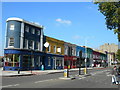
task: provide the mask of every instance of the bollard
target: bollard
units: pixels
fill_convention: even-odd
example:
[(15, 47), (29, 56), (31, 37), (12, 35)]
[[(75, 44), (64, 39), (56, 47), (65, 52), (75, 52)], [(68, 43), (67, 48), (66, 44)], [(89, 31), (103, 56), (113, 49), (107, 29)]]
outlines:
[(84, 70), (84, 74), (87, 74), (87, 71), (85, 67)]
[(20, 74), (20, 68), (18, 68), (18, 74)]
[(64, 69), (64, 77), (68, 78), (67, 77), (67, 69)]

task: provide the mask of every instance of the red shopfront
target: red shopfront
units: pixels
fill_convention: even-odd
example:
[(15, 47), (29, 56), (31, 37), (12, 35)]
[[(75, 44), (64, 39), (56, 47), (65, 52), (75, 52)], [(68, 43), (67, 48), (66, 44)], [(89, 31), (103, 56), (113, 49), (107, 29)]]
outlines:
[(66, 56), (65, 54), (64, 59), (64, 69), (67, 69), (68, 67), (69, 64), (70, 66), (70, 68), (76, 68), (77, 57), (75, 56)]

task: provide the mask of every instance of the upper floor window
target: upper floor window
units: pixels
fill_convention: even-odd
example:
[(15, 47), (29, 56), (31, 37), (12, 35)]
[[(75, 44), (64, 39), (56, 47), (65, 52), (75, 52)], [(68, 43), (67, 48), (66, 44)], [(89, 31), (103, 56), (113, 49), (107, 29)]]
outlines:
[(65, 52), (66, 56), (68, 52), (68, 48), (66, 47), (65, 47)]
[(54, 46), (54, 53), (56, 53), (56, 46)]
[(40, 31), (38, 30), (36, 30), (36, 34), (39, 35), (40, 35)]
[(14, 24), (10, 24), (10, 30), (14, 30), (15, 26)]
[(39, 50), (39, 42), (36, 42), (36, 49)]
[(33, 34), (35, 34), (35, 29), (33, 27), (31, 30), (32, 35)]
[(61, 53), (61, 47), (58, 47), (57, 50), (57, 52)]
[(26, 33), (27, 32), (29, 32), (29, 27), (27, 25), (25, 28)]
[(9, 46), (14, 46), (14, 38), (10, 38), (9, 41)]
[(51, 50), (51, 46), (49, 44), (48, 48), (48, 52), (52, 51)]
[(29, 43), (29, 49), (34, 49), (34, 41), (30, 40)]
[(28, 49), (28, 41), (29, 40), (25, 39), (25, 47), (23, 48)]

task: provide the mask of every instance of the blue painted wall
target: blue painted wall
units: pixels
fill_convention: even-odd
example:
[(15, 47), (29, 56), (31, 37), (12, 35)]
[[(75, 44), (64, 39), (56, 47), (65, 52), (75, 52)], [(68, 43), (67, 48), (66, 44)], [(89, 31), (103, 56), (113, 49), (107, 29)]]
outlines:
[(82, 51), (82, 53), (85, 53), (85, 48), (84, 47), (76, 46), (76, 56), (79, 56), (79, 52)]
[[(16, 48), (20, 48), (20, 36), (21, 26), (21, 22), (15, 21), (8, 21), (7, 23), (7, 27), (6, 40), (6, 49), (8, 46), (8, 42), (10, 37), (13, 37), (14, 39), (14, 47)], [(10, 30), (10, 25), (13, 24), (15, 25), (15, 29), (14, 30)]]

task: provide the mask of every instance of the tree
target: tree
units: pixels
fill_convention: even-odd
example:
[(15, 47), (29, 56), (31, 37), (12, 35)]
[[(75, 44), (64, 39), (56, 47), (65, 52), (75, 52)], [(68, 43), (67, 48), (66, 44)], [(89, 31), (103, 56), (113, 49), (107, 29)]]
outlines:
[[(99, 9), (98, 10), (105, 16), (107, 28), (111, 30), (114, 30), (114, 33), (118, 35), (118, 40), (120, 43), (120, 1), (118, 2), (100, 2), (100, 0), (95, 0), (95, 2), (93, 3), (97, 4)], [(107, 0), (103, 0), (105, 1)]]
[(120, 48), (117, 52), (117, 58), (120, 62)]

